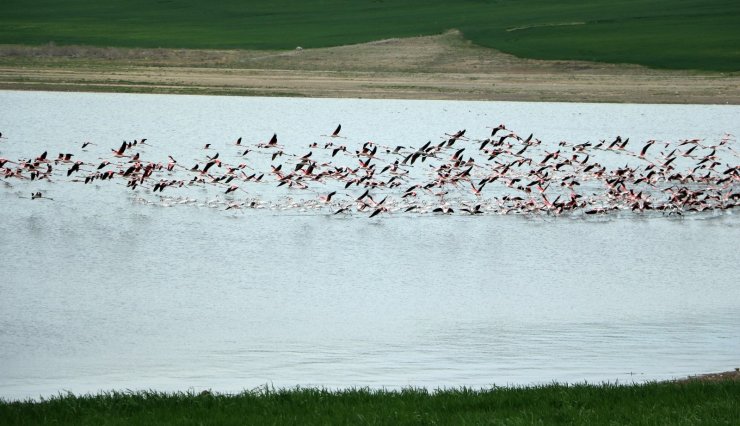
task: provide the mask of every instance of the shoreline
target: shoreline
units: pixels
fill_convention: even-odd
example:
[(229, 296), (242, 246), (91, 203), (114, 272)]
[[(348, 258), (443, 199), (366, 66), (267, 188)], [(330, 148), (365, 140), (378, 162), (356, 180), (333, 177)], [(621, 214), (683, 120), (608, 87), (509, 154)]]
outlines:
[(74, 396), (80, 398), (108, 393), (128, 393), (137, 394), (143, 392), (156, 392), (162, 394), (186, 394), (231, 397), (246, 393), (257, 392), (266, 389), (273, 391), (314, 390), (332, 393), (339, 393), (359, 389), (365, 389), (372, 392), (402, 392), (407, 389), (417, 390), (424, 389), (430, 393), (449, 391), (459, 389), (471, 389), (483, 392), (499, 389), (535, 389), (550, 386), (573, 387), (577, 386), (582, 387), (598, 388), (606, 386), (612, 386), (633, 388), (655, 384), (684, 384), (698, 382), (706, 383), (727, 382), (740, 382), (740, 367), (728, 371), (690, 375), (685, 377), (660, 380), (649, 380), (642, 382), (625, 383), (613, 382), (592, 383), (586, 382), (562, 383), (558, 382), (523, 385), (493, 385), (477, 388), (469, 388), (465, 386), (458, 387), (429, 389), (424, 387), (385, 388), (359, 387), (331, 388), (298, 385), (291, 387), (280, 387), (276, 388), (261, 386), (250, 390), (246, 388), (240, 392), (221, 392), (212, 389), (198, 390), (191, 388), (186, 391), (159, 391), (150, 389), (146, 390), (100, 390), (94, 393), (77, 393), (67, 390), (61, 390), (54, 394), (25, 398), (9, 398), (0, 396), (0, 403), (28, 401), (38, 402), (55, 398), (61, 396)]
[(737, 396), (740, 391), (740, 381), (696, 382), (682, 383), (655, 382), (637, 386), (621, 386), (606, 384), (596, 386), (551, 384), (524, 388), (492, 388), (479, 390), (468, 388), (444, 389), (434, 391), (418, 388), (398, 390), (375, 390), (364, 388), (352, 388), (335, 391), (317, 388), (274, 389), (267, 386), (233, 395), (204, 392), (111, 391), (84, 395), (61, 394), (41, 401), (0, 401), (0, 416), (6, 424), (48, 424), (93, 425), (102, 424), (429, 424), (736, 424), (738, 409)]
[(25, 90), (259, 96), (279, 96), (331, 98), (564, 102), (740, 105), (740, 74), (656, 70), (634, 65), (621, 65), (575, 61), (548, 61), (524, 59), (471, 44), (454, 30), (442, 35), (386, 40), (362, 44), (330, 48), (275, 51), (97, 48), (86, 46), (28, 46), (0, 45), (0, 90)]
[(673, 380), (676, 382), (688, 382), (692, 381), (709, 382), (713, 382), (726, 380), (735, 381), (740, 381), (740, 368), (735, 368), (734, 370), (730, 370), (722, 372), (711, 373), (707, 373), (689, 376), (683, 379)]

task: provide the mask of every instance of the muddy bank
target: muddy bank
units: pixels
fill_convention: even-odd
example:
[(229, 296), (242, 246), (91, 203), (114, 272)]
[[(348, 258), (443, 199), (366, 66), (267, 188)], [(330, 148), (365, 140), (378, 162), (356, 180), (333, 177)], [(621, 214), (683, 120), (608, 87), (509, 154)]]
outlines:
[(655, 70), (637, 66), (568, 61), (543, 61), (522, 59), (493, 50), (472, 45), (454, 31), (438, 36), (395, 39), (342, 47), (277, 51), (152, 49), (128, 49), (75, 46), (0, 46), (0, 89), (156, 93), (173, 93), (266, 96), (342, 97), (348, 98), (598, 102), (638, 103), (740, 104), (740, 76), (717, 73)]

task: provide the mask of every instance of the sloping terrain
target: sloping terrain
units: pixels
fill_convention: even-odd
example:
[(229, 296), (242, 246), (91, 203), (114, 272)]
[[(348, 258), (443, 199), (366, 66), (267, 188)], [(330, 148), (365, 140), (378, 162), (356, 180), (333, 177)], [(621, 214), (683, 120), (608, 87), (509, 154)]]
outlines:
[(684, 71), (664, 71), (629, 65), (615, 65), (577, 61), (547, 61), (522, 59), (490, 49), (479, 47), (464, 39), (458, 31), (451, 31), (442, 35), (388, 40), (338, 47), (283, 51), (103, 48), (72, 46), (0, 46), (0, 89), (66, 90), (289, 96), (493, 100), (670, 103), (740, 104), (740, 77), (730, 74)]

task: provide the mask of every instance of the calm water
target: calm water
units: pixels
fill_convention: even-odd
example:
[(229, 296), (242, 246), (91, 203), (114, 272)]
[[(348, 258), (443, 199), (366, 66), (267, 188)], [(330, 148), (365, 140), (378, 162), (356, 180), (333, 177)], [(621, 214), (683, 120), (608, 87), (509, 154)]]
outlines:
[[(739, 220), (736, 212), (677, 218), (610, 217), (591, 220), (564, 218), (429, 216), (344, 217), (265, 211), (247, 214), (193, 206), (162, 207), (142, 204), (122, 187), (61, 186), (49, 192), (55, 201), (20, 198), (35, 188), (31, 184), (14, 182), (0, 191), (0, 398), (45, 397), (66, 389), (78, 393), (104, 389), (213, 390), (229, 393), (262, 385), (339, 387), (474, 386), (560, 382), (640, 381), (731, 369), (740, 366)], [(309, 144), (341, 122), (344, 134), (353, 139), (416, 146), (462, 128), (482, 137), (500, 122), (522, 134), (533, 132), (546, 143), (598, 141), (620, 135), (637, 141), (700, 138), (716, 142), (726, 133), (739, 134), (740, 107), (284, 99), (15, 92), (0, 92), (0, 156), (13, 159), (43, 152), (76, 152), (85, 139), (113, 149), (123, 140), (148, 137), (154, 153), (186, 155), (207, 142), (226, 145), (241, 135), (251, 142), (263, 141), (277, 131), (284, 143)]]

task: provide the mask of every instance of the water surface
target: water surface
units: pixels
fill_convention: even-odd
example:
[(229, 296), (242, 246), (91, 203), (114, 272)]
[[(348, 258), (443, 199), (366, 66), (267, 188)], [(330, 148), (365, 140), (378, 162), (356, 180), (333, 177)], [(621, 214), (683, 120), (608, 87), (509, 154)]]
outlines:
[[(137, 195), (123, 188), (60, 185), (52, 190), (54, 201), (23, 198), (33, 184), (11, 182), (15, 187), (0, 189), (0, 398), (44, 397), (60, 391), (93, 392), (103, 389), (214, 390), (228, 393), (263, 385), (344, 387), (475, 386), (560, 382), (645, 381), (735, 368), (740, 354), (739, 224), (735, 213), (696, 215), (684, 218), (618, 216), (597, 219), (536, 217), (390, 216), (373, 219), (280, 211), (234, 212), (195, 206), (164, 207), (136, 202)], [(167, 153), (185, 155), (207, 142), (226, 146), (239, 136), (256, 143), (277, 132), (285, 143), (308, 144), (340, 123), (348, 137), (384, 143), (417, 145), (459, 129), (483, 136), (501, 122), (523, 134), (534, 132), (546, 143), (595, 141), (621, 135), (635, 140), (701, 138), (711, 141), (738, 130), (740, 107), (286, 99), (24, 92), (0, 92), (0, 129), (7, 138), (0, 143), (0, 156), (13, 159), (31, 152), (77, 150), (84, 139), (112, 149), (123, 140), (146, 137), (165, 159)]]

